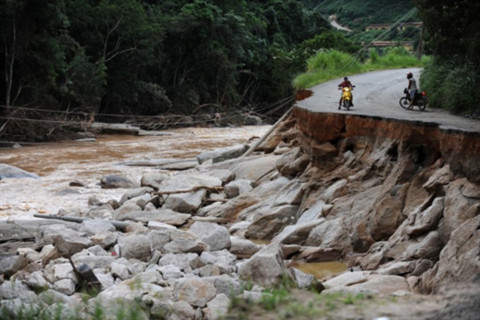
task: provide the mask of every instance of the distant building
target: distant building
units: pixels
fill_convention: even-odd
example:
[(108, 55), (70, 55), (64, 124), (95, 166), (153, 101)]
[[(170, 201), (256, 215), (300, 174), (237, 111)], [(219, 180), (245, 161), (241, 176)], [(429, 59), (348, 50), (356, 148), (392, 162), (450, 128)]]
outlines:
[[(365, 30), (367, 31), (376, 30), (387, 30), (391, 28), (392, 28), (393, 24), (371, 24), (367, 26), (366, 26)], [(404, 22), (406, 23), (402, 23), (398, 24), (396, 28), (399, 30), (404, 30), (409, 27), (420, 28), (423, 26), (423, 22)]]
[[(395, 47), (400, 46), (404, 47), (407, 51), (412, 52), (414, 48), (413, 46), (413, 42), (411, 41), (373, 41), (370, 45), (374, 47)], [(364, 46), (367, 44), (363, 41), (360, 45)]]
[(372, 24), (367, 26), (366, 27), (366, 31), (377, 30), (387, 30), (391, 28), (392, 24)]

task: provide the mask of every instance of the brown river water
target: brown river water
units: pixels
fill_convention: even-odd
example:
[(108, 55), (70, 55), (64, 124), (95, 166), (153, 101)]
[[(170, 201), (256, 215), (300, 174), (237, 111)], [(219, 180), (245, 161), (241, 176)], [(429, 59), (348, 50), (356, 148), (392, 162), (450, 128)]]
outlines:
[[(8, 164), (38, 175), (41, 179), (8, 179), (0, 180), (0, 220), (24, 219), (33, 217), (33, 214), (56, 214), (61, 210), (68, 215), (75, 215), (88, 209), (88, 197), (95, 196), (99, 201), (119, 200), (125, 191), (124, 189), (101, 189), (99, 184), (102, 177), (109, 174), (121, 174), (139, 183), (143, 173), (158, 171), (155, 167), (136, 167), (121, 165), (120, 161), (135, 160), (148, 160), (168, 158), (193, 158), (201, 152), (248, 142), (252, 138), (263, 136), (271, 126), (246, 126), (233, 128), (184, 128), (158, 132), (159, 135), (145, 136), (111, 135), (100, 136), (94, 141), (87, 142), (70, 141), (40, 144), (18, 148), (0, 148), (0, 163)], [(86, 187), (69, 187), (70, 182), (77, 180)]]
[[(96, 140), (88, 142), (70, 141), (40, 144), (18, 148), (0, 148), (0, 163), (8, 164), (38, 175), (41, 179), (8, 179), (0, 180), (0, 220), (30, 219), (35, 214), (56, 214), (60, 211), (67, 215), (77, 215), (88, 211), (88, 199), (93, 196), (104, 202), (112, 199), (120, 200), (126, 189), (102, 189), (99, 184), (102, 177), (111, 174), (123, 175), (138, 183), (145, 172), (159, 171), (154, 167), (122, 166), (121, 161), (146, 160), (169, 158), (193, 158), (201, 152), (248, 142), (251, 138), (261, 137), (269, 130), (271, 126), (247, 126), (234, 128), (185, 128), (159, 132), (160, 135), (144, 136), (112, 135), (99, 136)], [(318, 278), (346, 270), (346, 264), (341, 262), (303, 263), (295, 262), (293, 266)], [(79, 181), (86, 187), (69, 187), (71, 181)]]

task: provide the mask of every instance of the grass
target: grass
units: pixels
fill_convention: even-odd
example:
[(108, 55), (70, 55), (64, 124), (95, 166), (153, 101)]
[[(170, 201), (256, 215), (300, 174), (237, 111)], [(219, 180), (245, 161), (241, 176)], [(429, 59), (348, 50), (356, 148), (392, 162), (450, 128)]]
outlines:
[(107, 318), (114, 320), (140, 320), (145, 319), (145, 316), (140, 305), (137, 303), (127, 303), (119, 302), (115, 304), (107, 307), (97, 303), (91, 311), (71, 309), (71, 306), (60, 304), (52, 305), (53, 308), (42, 306), (22, 304), (12, 308), (5, 306), (0, 307), (0, 319), (5, 320), (83, 320), (87, 319), (94, 320), (103, 320)]
[(290, 319), (300, 320), (313, 319), (337, 319), (338, 312), (347, 308), (354, 311), (363, 309), (363, 305), (373, 301), (372, 296), (364, 294), (356, 294), (336, 292), (337, 293), (320, 294), (312, 291), (296, 289), (288, 286), (282, 286), (264, 291), (262, 297), (259, 302), (255, 302), (237, 297), (233, 302), (227, 315), (224, 320), (241, 320), (246, 319), (253, 320), (260, 319), (264, 320), (275, 319), (285, 320)]
[(293, 84), (295, 88), (300, 89), (310, 88), (318, 84), (341, 77), (370, 71), (412, 67), (420, 67), (424, 65), (429, 61), (429, 57), (424, 57), (420, 60), (410, 53), (406, 51), (403, 47), (390, 48), (381, 53), (372, 48), (367, 56), (362, 59), (337, 50), (325, 50), (308, 59), (307, 64), (307, 71), (294, 79)]

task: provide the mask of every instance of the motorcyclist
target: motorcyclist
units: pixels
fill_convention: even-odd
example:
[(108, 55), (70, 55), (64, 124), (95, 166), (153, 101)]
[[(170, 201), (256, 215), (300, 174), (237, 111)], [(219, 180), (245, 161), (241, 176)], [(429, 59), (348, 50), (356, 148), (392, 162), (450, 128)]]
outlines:
[(410, 103), (408, 107), (408, 109), (413, 109), (413, 106), (416, 95), (418, 91), (416, 81), (411, 72), (409, 72), (408, 74), (407, 72), (408, 85), (408, 89), (410, 96)]
[[(338, 85), (340, 89), (343, 89), (345, 87), (349, 87), (351, 91), (353, 89), (353, 85), (352, 84), (349, 80), (348, 77), (344, 77), (344, 81)], [(342, 98), (343, 96), (343, 92), (342, 90), (341, 96), (339, 101), (339, 105), (338, 109), (341, 109)], [(353, 95), (352, 93), (351, 100), (351, 106), (353, 106)]]

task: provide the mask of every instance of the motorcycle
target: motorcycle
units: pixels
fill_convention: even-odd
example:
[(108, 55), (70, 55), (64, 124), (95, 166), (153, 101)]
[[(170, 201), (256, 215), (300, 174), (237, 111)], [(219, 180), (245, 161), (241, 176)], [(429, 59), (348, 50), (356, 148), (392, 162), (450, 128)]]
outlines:
[[(338, 89), (341, 90), (342, 90), (342, 95), (340, 105), (343, 107), (348, 110), (349, 110), (352, 105), (352, 94), (353, 88), (356, 86), (352, 86), (352, 88), (348, 87), (343, 87), (343, 88), (339, 86)], [(340, 108), (340, 106), (339, 105), (339, 110)]]
[[(426, 109), (428, 101), (426, 92), (422, 91), (424, 92), (419, 92), (415, 95), (414, 100), (412, 106), (417, 106), (422, 112)], [(401, 107), (405, 109), (409, 109), (409, 107), (411, 100), (409, 89), (405, 88), (404, 91), (405, 96), (401, 98), (400, 97), (399, 103)]]

